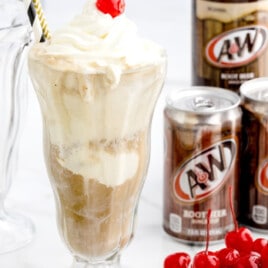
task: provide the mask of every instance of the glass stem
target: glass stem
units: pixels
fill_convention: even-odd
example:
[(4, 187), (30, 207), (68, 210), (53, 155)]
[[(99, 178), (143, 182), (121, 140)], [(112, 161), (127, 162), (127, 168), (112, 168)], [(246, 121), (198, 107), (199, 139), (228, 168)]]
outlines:
[(5, 219), (6, 213), (4, 206), (4, 199), (0, 199), (0, 222), (4, 217)]
[(72, 268), (120, 268), (120, 257), (121, 256), (117, 255), (113, 257), (101, 262), (91, 262), (85, 261), (77, 257), (74, 258), (73, 264)]

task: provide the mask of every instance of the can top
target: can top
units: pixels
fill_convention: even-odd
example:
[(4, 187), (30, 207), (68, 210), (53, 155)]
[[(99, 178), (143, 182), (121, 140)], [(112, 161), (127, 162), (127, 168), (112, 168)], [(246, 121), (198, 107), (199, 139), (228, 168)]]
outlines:
[(240, 102), (239, 96), (235, 93), (226, 89), (214, 87), (193, 86), (185, 89), (175, 90), (169, 93), (166, 99), (167, 105), (169, 108), (174, 109), (178, 111), (188, 112), (196, 114), (212, 114), (216, 112), (223, 112), (239, 106)]
[(261, 77), (263, 78), (259, 78), (253, 79), (243, 83), (240, 88), (240, 90), (241, 96), (255, 102), (262, 103), (268, 103), (268, 77)]

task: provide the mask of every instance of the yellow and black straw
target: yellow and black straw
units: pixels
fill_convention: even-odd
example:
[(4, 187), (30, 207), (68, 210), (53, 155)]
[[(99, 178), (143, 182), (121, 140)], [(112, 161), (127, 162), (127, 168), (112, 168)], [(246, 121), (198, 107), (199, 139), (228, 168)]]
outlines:
[(37, 42), (44, 42), (45, 40), (49, 40), (51, 37), (46, 21), (41, 4), (39, 0), (24, 0), (24, 1), (26, 8), (28, 17), (30, 22), (33, 29), (34, 35), (36, 39)]

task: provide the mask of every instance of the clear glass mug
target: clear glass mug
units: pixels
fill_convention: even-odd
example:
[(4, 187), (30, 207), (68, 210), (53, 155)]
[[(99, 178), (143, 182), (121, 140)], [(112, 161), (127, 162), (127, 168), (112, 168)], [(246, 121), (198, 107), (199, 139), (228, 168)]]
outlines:
[(34, 229), (32, 222), (23, 216), (12, 213), (6, 210), (4, 204), (17, 169), (17, 158), (19, 139), (24, 120), (27, 102), (27, 95), (26, 91), (28, 78), (25, 67), (26, 53), (31, 41), (31, 31), (25, 15), (24, 7), (21, 1), (15, 0), (2, 0), (0, 4), (0, 74), (1, 78), (0, 103), (0, 122), (1, 126), (0, 133), (0, 242), (0, 254), (9, 252), (17, 249), (27, 244), (32, 240)]
[[(29, 54), (29, 70), (32, 81), (39, 100), (43, 117), (44, 149), (47, 169), (56, 200), (58, 227), (62, 238), (74, 257), (73, 267), (77, 268), (88, 267), (119, 267), (121, 251), (127, 246), (133, 236), (135, 216), (140, 195), (149, 164), (150, 146), (150, 128), (154, 108), (164, 82), (166, 67), (166, 58), (157, 64), (138, 69), (122, 74), (119, 84), (115, 88), (107, 90), (107, 74), (84, 74), (68, 71), (55, 70)], [(94, 80), (93, 92), (86, 92), (92, 85)]]

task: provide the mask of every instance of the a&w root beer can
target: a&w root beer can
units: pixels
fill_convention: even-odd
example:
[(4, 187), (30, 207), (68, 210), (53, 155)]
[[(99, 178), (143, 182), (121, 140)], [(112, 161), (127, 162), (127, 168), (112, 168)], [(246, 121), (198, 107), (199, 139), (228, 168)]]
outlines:
[[(172, 91), (167, 98), (167, 103), (164, 113), (165, 150), (164, 161), (164, 205), (163, 226), (165, 231), (171, 236), (187, 243), (202, 244), (206, 241), (207, 213), (210, 208), (212, 210), (210, 228), (210, 241), (222, 240), (228, 230), (232, 229), (233, 225), (227, 188), (232, 187), (235, 194), (239, 170), (239, 159), (241, 124), (241, 111), (239, 107), (240, 99), (238, 95), (232, 91), (210, 87), (192, 87), (184, 90)], [(234, 195), (233, 201), (237, 200)]]
[(255, 78), (263, 76), (268, 76), (268, 63), (267, 59), (268, 55), (268, 0), (193, 0), (192, 47), (192, 81), (193, 85), (204, 85), (220, 87), (230, 89), (238, 92), (241, 84), (246, 81)]
[(242, 101), (243, 115), (242, 119), (243, 133), (241, 171), (240, 188), (239, 207), (238, 211), (239, 221), (243, 224), (247, 225), (256, 230), (268, 233), (268, 78), (257, 78), (243, 84), (240, 89)]

